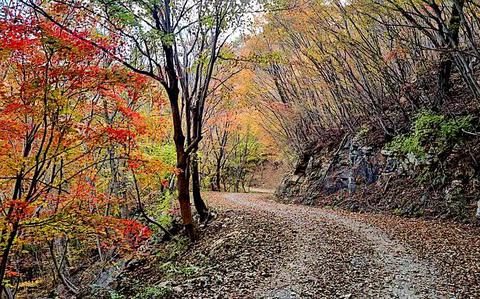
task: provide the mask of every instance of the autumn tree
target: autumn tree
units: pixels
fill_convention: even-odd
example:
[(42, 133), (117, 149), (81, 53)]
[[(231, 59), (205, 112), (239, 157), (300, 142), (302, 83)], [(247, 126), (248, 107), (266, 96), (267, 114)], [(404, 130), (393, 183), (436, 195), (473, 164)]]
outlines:
[[(47, 19), (73, 34), (76, 25), (70, 19), (61, 17), (76, 12), (81, 12), (92, 19), (89, 23), (99, 22), (105, 31), (117, 35), (122, 42), (115, 50), (107, 48), (88, 38), (84, 39), (127, 67), (136, 72), (153, 78), (163, 86), (170, 102), (174, 131), (173, 138), (175, 142), (177, 157), (177, 188), (182, 217), (187, 234), (193, 237), (193, 229), (189, 190), (189, 157), (196, 149), (201, 139), (201, 125), (204, 103), (207, 96), (216, 60), (223, 46), (232, 33), (231, 28), (235, 28), (241, 20), (241, 14), (246, 4), (241, 1), (191, 1), (187, 0), (179, 1), (170, 0), (149, 2), (139, 1), (51, 1), (50, 4), (32, 1), (23, 2), (34, 8)], [(208, 211), (195, 188), (197, 210), (203, 219)], [(58, 7), (62, 7), (61, 14), (52, 9), (52, 2)], [(194, 163), (194, 176), (196, 176), (196, 168)], [(184, 119), (186, 124), (186, 130), (183, 126)]]
[[(470, 1), (358, 1), (345, 2), (325, 1), (293, 1), (299, 5), (287, 11), (273, 11), (265, 15), (261, 33), (253, 36), (246, 43), (244, 57), (252, 58), (258, 62), (250, 64), (250, 88), (246, 96), (256, 103), (269, 128), (280, 144), (288, 144), (291, 152), (301, 152), (307, 149), (313, 149), (318, 143), (329, 144), (331, 140), (341, 140), (344, 134), (354, 134), (362, 126), (370, 127), (381, 132), (386, 140), (407, 129), (406, 125), (418, 109), (438, 109), (443, 103), (438, 95), (452, 88), (449, 72), (456, 70), (476, 98), (475, 68), (478, 50), (477, 43), (478, 7)], [(425, 73), (433, 69), (437, 56), (441, 62), (435, 69), (438, 79), (435, 87), (425, 81)]]
[[(118, 163), (135, 164), (136, 137), (145, 132), (145, 126), (141, 116), (135, 111), (140, 94), (149, 86), (145, 78), (114, 64), (99, 49), (79, 38), (89, 35), (89, 31), (79, 31), (74, 35), (53, 24), (39, 20), (31, 11), (6, 8), (0, 24), (0, 69), (3, 79), (0, 85), (0, 142), (1, 146), (0, 187), (0, 232), (1, 255), (0, 262), (0, 278), (3, 293), (8, 297), (13, 296), (6, 284), (17, 276), (15, 267), (23, 267), (19, 261), (9, 262), (13, 251), (22, 256), (26, 246), (37, 248), (48, 246), (54, 268), (54, 279), (60, 282), (73, 294), (80, 294), (81, 288), (72, 282), (65, 264), (65, 251), (72, 239), (81, 240), (84, 247), (97, 247), (101, 256), (102, 248), (115, 248), (117, 252), (123, 245), (135, 248), (150, 235), (149, 229), (132, 218), (126, 213), (117, 213), (117, 208), (125, 204), (119, 193), (118, 182), (115, 178), (110, 181), (110, 190), (99, 188), (103, 181), (98, 174), (109, 163), (114, 169)], [(113, 42), (101, 36), (92, 37), (101, 47), (114, 48)]]

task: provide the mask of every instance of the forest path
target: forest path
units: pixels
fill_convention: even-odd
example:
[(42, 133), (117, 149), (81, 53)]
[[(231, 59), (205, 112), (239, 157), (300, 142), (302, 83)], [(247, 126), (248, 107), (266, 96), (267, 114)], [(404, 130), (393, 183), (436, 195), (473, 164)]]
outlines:
[(277, 262), (269, 264), (269, 273), (262, 273), (265, 277), (253, 292), (254, 298), (318, 298), (324, 296), (342, 298), (361, 297), (404, 298), (438, 298), (442, 296), (435, 291), (440, 279), (435, 268), (430, 264), (416, 257), (406, 245), (392, 239), (382, 230), (352, 217), (348, 214), (314, 207), (281, 204), (273, 201), (270, 196), (264, 189), (262, 193), (237, 194), (233, 193), (220, 193), (210, 196), (210, 205), (218, 209), (228, 209), (253, 215), (251, 220), (260, 222), (259, 227), (267, 228), (266, 233), (260, 238), (270, 238), (277, 243), (273, 253), (268, 246), (263, 246), (267, 251), (257, 250), (255, 255), (268, 254), (266, 258)]

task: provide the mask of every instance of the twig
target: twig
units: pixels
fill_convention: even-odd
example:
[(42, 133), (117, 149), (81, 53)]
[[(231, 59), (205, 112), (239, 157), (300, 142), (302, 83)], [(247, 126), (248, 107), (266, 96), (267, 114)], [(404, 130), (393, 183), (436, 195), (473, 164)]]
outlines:
[(388, 189), (390, 182), (392, 178), (392, 176), (389, 176), (389, 177), (385, 185), (383, 192), (384, 195)]
[(462, 128), (462, 132), (463, 132), (470, 135), (476, 136), (480, 136), (480, 132), (470, 132), (463, 129)]
[(148, 222), (155, 225), (159, 228), (166, 234), (171, 237), (173, 237), (173, 235), (164, 227), (159, 223), (153, 219), (148, 216), (148, 215), (145, 211), (143, 205), (141, 201), (141, 197), (139, 188), (135, 173), (132, 171), (133, 178), (135, 187), (137, 201), (138, 207), (139, 208), (142, 215)]

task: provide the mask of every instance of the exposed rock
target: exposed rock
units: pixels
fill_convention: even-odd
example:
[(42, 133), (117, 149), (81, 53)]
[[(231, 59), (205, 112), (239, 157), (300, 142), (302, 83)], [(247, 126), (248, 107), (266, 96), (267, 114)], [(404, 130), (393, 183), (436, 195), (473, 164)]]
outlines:
[(480, 199), (477, 204), (476, 218), (480, 220)]
[(335, 153), (324, 148), (308, 152), (303, 154), (293, 174), (286, 176), (281, 185), (277, 190), (276, 196), (284, 200), (289, 200), (301, 197), (303, 203), (314, 204), (315, 198), (321, 195), (329, 195), (335, 193), (340, 190), (346, 189), (350, 192), (355, 192), (358, 184), (364, 183), (368, 184), (372, 184), (378, 181), (382, 168), (389, 172), (395, 171), (398, 162), (393, 158), (388, 159), (388, 164), (384, 156), (378, 153), (370, 146), (363, 146), (357, 141), (353, 139), (345, 139)]
[(286, 176), (276, 192), (277, 199), (284, 202), (344, 208), (353, 211), (387, 211), (397, 215), (433, 218), (448, 218), (464, 222), (477, 223), (480, 218), (480, 203), (477, 203), (480, 185), (477, 156), (480, 151), (480, 141), (471, 139), (462, 144), (440, 150), (435, 146), (425, 146), (425, 152), (413, 152), (405, 153), (400, 150), (392, 150), (381, 141), (372, 141), (370, 137), (360, 137), (345, 137), (340, 143), (313, 147), (303, 153), (294, 173)]

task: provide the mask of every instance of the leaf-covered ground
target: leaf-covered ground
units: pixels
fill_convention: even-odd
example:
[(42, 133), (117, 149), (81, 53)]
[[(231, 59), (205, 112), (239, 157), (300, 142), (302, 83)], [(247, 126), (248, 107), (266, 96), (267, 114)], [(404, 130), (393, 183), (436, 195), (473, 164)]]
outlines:
[[(219, 216), (205, 228), (200, 229), (200, 240), (180, 255), (170, 264), (153, 260), (145, 262), (124, 275), (124, 283), (133, 275), (150, 289), (144, 287), (143, 298), (362, 298), (371, 297), (394, 298), (472, 298), (480, 296), (478, 288), (480, 280), (480, 229), (451, 223), (407, 219), (375, 214), (354, 214), (311, 207), (280, 204), (272, 201), (269, 194), (233, 194), (211, 193), (206, 196), (211, 207), (217, 210)], [(128, 284), (123, 286), (123, 290), (132, 289)]]

